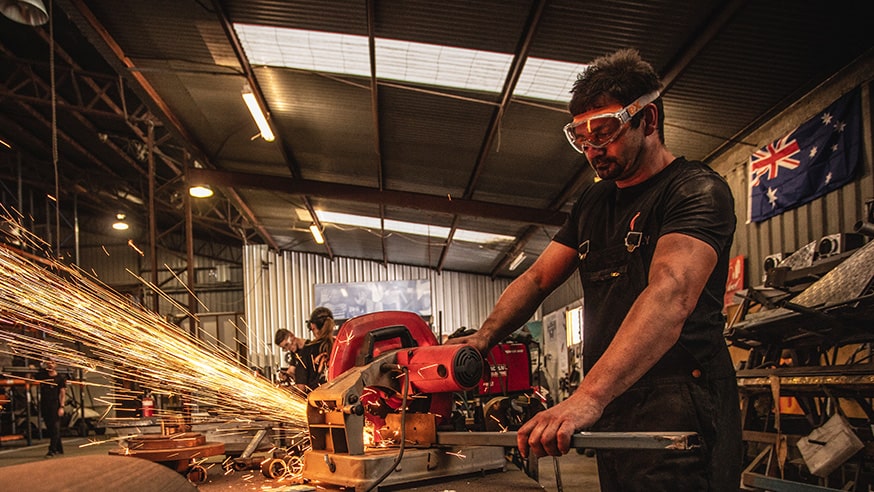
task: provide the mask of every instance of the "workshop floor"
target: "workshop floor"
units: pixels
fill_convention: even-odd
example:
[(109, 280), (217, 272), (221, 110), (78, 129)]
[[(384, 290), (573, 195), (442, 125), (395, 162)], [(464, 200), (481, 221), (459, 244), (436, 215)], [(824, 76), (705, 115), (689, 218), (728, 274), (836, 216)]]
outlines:
[[(555, 466), (552, 458), (544, 458), (539, 461), (540, 479), (538, 484), (517, 468), (508, 464), (507, 471), (490, 473), (485, 475), (468, 476), (405, 487), (394, 487), (385, 490), (413, 490), (419, 492), (442, 492), (452, 490), (476, 490), (480, 492), (505, 491), (511, 488), (517, 492), (545, 490), (555, 492), (561, 490), (598, 491), (598, 483), (595, 459), (573, 452), (558, 459), (561, 488), (555, 478)], [(116, 446), (112, 435), (87, 438), (63, 438), (65, 455), (46, 458), (48, 439), (34, 440), (31, 446), (27, 446), (25, 441), (0, 442), (0, 467), (39, 462), (52, 463), (62, 467), (67, 458), (91, 455), (107, 456), (109, 451)], [(311, 488), (294, 487), (286, 482), (266, 478), (259, 470), (225, 473), (221, 465), (224, 456), (209, 458), (203, 465), (208, 469), (208, 477), (205, 483), (198, 484), (197, 490), (208, 492), (214, 492), (231, 490), (238, 491), (283, 492), (301, 490), (315, 490)], [(28, 484), (22, 483), (20, 488), (15, 490), (29, 490)], [(34, 476), (33, 480), (41, 480), (40, 476)]]

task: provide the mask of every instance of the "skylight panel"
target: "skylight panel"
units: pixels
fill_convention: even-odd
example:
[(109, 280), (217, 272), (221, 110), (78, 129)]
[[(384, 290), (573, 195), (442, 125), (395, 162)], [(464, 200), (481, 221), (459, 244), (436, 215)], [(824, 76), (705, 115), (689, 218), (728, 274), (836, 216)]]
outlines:
[(571, 90), (578, 74), (586, 69), (588, 65), (529, 57), (526, 62), (514, 91), (514, 96), (526, 97), (554, 101), (569, 102)]
[[(381, 38), (375, 40), (377, 78), (425, 85), (497, 93), (502, 90), (513, 59), (512, 54), (507, 54)], [(363, 36), (292, 29), (258, 25), (233, 24), (250, 64), (291, 68), (364, 77), (370, 77), (370, 63), (367, 37)], [(586, 65), (544, 59), (528, 58), (514, 92), (515, 96), (562, 102), (569, 102), (569, 92), (577, 75)]]
[(362, 36), (272, 27), (255, 25), (235, 24), (234, 26), (242, 45), (251, 64), (302, 69), (306, 70), (362, 76), (370, 76), (368, 48), (367, 38)]
[(456, 229), (454, 236), (454, 240), (481, 244), (497, 242), (510, 242), (516, 239), (510, 236), (489, 233), (460, 229)]
[[(386, 219), (384, 223), (385, 230), (393, 232), (430, 237), (440, 239), (447, 239), (450, 229), (447, 227), (430, 225)], [(319, 221), (324, 224), (334, 224), (380, 230), (380, 218), (325, 211), (316, 211)], [(457, 229), (453, 240), (483, 244), (498, 242), (509, 242), (516, 239), (510, 236), (473, 231), (461, 229)], [(298, 215), (307, 215), (304, 211)]]
[(495, 93), (501, 90), (512, 60), (511, 55), (452, 47), (385, 39), (376, 39), (376, 58), (377, 76), (381, 78), (438, 86), (490, 92)]

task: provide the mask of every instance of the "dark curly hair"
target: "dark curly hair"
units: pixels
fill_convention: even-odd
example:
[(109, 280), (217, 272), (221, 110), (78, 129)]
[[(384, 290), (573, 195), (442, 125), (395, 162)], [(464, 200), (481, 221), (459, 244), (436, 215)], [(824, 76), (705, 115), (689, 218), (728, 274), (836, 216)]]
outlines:
[(280, 328), (275, 332), (274, 343), (279, 346), (288, 337), (293, 335), (289, 330), (284, 328)]
[[(586, 112), (594, 106), (598, 98), (607, 95), (624, 105), (628, 105), (640, 97), (653, 91), (661, 89), (661, 82), (658, 75), (649, 63), (641, 59), (638, 51), (634, 49), (624, 49), (598, 58), (592, 61), (585, 70), (578, 75), (571, 91), (572, 97), (568, 107), (571, 114), (576, 115)], [(658, 109), (659, 120), (658, 124), (659, 138), (664, 144), (664, 113), (662, 99), (660, 96), (654, 103)], [(631, 121), (631, 125), (636, 129), (644, 112), (639, 112)]]

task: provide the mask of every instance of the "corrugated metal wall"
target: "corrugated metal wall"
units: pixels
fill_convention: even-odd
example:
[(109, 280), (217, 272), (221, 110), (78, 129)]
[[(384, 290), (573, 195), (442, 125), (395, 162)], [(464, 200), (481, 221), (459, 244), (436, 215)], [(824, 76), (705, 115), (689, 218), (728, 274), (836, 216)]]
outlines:
[(273, 343), (274, 332), (280, 328), (289, 329), (299, 336), (310, 336), (305, 330), (305, 321), (314, 306), (314, 285), (322, 283), (366, 282), (428, 279), (431, 285), (432, 325), (436, 334), (447, 334), (462, 326), (477, 328), (488, 315), (501, 293), (510, 282), (504, 278), (494, 280), (486, 276), (449, 272), (437, 273), (427, 268), (390, 264), (385, 266), (377, 262), (337, 257), (332, 261), (323, 256), (289, 251), (275, 252), (262, 245), (248, 245), (244, 247), (243, 262), (245, 302), (250, 362), (255, 365), (275, 367), (280, 365), (280, 350)]

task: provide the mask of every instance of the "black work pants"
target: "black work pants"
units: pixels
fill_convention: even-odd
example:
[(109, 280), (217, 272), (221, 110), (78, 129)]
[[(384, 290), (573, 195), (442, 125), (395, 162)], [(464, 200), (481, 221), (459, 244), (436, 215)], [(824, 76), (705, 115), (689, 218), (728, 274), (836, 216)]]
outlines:
[(605, 492), (655, 491), (735, 491), (739, 489), (742, 464), (742, 445), (739, 397), (735, 378), (729, 377), (712, 380), (684, 376), (656, 380), (635, 386), (612, 402), (593, 430), (634, 432), (653, 431), (680, 432), (697, 432), (700, 439), (700, 446), (690, 450), (597, 450), (600, 489)]
[(58, 409), (44, 409), (43, 413), (43, 417), (50, 440), (48, 451), (48, 453), (57, 454), (63, 454), (63, 447), (61, 437), (61, 420), (58, 414)]

